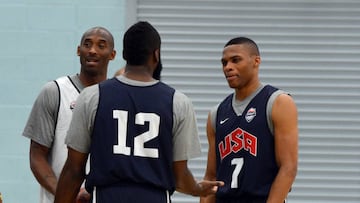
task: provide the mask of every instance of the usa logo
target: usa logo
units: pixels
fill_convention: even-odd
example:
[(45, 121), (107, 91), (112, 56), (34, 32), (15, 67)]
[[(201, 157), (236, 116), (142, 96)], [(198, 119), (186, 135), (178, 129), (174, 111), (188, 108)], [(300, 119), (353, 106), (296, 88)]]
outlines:
[(256, 115), (256, 108), (250, 108), (247, 112), (245, 118), (248, 123), (250, 123)]
[(73, 110), (75, 106), (75, 101), (72, 101), (70, 104), (70, 109)]

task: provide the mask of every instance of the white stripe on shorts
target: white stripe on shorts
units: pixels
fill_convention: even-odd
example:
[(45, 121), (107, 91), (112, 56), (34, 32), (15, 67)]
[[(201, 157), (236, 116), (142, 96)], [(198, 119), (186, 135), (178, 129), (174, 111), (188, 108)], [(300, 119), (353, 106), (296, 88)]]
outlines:
[(170, 191), (166, 190), (166, 202), (169, 203), (170, 203), (170, 197), (169, 192)]

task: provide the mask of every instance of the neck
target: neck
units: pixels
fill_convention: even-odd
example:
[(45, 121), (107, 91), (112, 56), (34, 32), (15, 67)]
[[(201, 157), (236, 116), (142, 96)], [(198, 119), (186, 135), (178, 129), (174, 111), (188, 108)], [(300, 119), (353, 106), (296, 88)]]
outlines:
[(154, 79), (152, 76), (153, 74), (150, 68), (145, 66), (133, 66), (127, 65), (125, 69), (124, 76), (130, 79), (139, 81), (146, 82), (154, 81)]
[(106, 74), (102, 74), (94, 75), (94, 76), (86, 74), (80, 73), (78, 76), (81, 82), (84, 86), (85, 87), (91, 86), (92, 85), (97, 84), (105, 80), (106, 80)]
[(240, 101), (244, 100), (246, 98), (256, 91), (260, 86), (261, 85), (260, 81), (256, 81), (258, 82), (253, 82), (253, 83), (245, 87), (241, 88), (237, 88), (235, 89), (236, 99)]

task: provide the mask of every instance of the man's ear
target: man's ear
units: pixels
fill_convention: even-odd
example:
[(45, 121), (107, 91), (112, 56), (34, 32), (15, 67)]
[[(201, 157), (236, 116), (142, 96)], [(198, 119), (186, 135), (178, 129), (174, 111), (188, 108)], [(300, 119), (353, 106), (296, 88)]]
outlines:
[(77, 56), (80, 56), (80, 46), (78, 46), (77, 49)]
[(154, 53), (154, 58), (156, 63), (157, 61), (157, 64), (160, 60), (160, 49), (156, 49)]
[(110, 55), (110, 59), (108, 60), (112, 60), (115, 59), (116, 54), (116, 50), (113, 50), (111, 54)]
[(261, 61), (261, 60), (260, 56), (255, 56), (255, 60), (254, 58), (255, 62), (255, 65), (258, 66), (260, 65)]

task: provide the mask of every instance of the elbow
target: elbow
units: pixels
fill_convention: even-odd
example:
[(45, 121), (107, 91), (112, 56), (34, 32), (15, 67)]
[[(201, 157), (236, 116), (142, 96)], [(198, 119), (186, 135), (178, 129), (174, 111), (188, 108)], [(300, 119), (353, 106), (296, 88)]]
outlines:
[(289, 170), (289, 175), (291, 175), (294, 179), (296, 177), (298, 169), (298, 165), (297, 161), (295, 161), (290, 165)]
[(294, 181), (296, 177), (298, 169), (297, 163), (292, 163), (290, 164), (285, 165), (281, 167), (280, 166), (280, 171), (278, 172), (280, 172), (285, 176), (292, 181)]
[(290, 178), (294, 181), (297, 175), (297, 167), (295, 167), (290, 169), (289, 169), (287, 173)]
[(30, 158), (30, 160), (30, 168), (33, 174), (37, 173), (36, 172), (36, 164), (34, 164), (33, 160), (32, 162)]
[(176, 191), (182, 193), (192, 195), (193, 193), (193, 192), (190, 188), (186, 188), (186, 185), (183, 184), (179, 181), (178, 180), (175, 186)]
[(36, 173), (38, 167), (40, 160), (39, 162), (39, 157), (37, 157), (34, 153), (30, 153), (29, 159), (29, 163), (31, 171), (34, 173)]
[(33, 171), (33, 172), (39, 169), (40, 168), (42, 168), (47, 165), (48, 161), (49, 148), (48, 148), (37, 143), (33, 141), (31, 141), (29, 155), (29, 162), (31, 171)]

